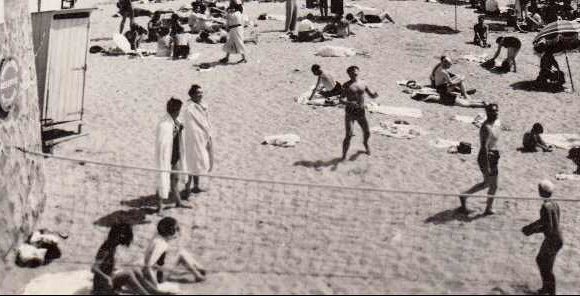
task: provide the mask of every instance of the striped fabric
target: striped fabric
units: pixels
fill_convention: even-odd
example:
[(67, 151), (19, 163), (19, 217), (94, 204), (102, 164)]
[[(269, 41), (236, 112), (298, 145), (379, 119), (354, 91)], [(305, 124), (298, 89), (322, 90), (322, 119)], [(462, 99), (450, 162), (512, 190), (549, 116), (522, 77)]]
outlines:
[(539, 40), (544, 38), (549, 39), (556, 35), (564, 33), (580, 33), (580, 23), (575, 21), (560, 20), (549, 24), (545, 26), (535, 38), (533, 42), (534, 43), (538, 42)]

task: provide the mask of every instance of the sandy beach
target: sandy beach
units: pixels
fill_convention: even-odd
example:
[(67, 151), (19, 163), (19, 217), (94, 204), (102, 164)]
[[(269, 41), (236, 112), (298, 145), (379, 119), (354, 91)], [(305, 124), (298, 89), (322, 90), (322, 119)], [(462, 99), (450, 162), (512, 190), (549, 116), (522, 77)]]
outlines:
[[(429, 83), (429, 74), (441, 55), (449, 55), (455, 62), (452, 71), (465, 76), (469, 87), (478, 90), (473, 97), (498, 104), (503, 125), (498, 196), (535, 197), (539, 180), (550, 179), (556, 185), (555, 198), (580, 199), (578, 181), (556, 181), (556, 173), (571, 173), (576, 169), (563, 148), (550, 153), (520, 153), (522, 135), (536, 122), (542, 122), (547, 133), (578, 133), (580, 125), (580, 76), (578, 51), (568, 55), (577, 90), (573, 94), (567, 77), (567, 91), (559, 93), (528, 91), (520, 86), (536, 79), (540, 57), (533, 52), (532, 41), (536, 34), (491, 30), (489, 41), (503, 35), (514, 35), (522, 40), (517, 73), (495, 74), (461, 57), (493, 55), (496, 47), (485, 49), (469, 44), (477, 14), (465, 5), (457, 7), (458, 33), (448, 33), (454, 26), (454, 5), (417, 1), (358, 0), (347, 3), (387, 10), (396, 23), (377, 28), (351, 27), (357, 36), (318, 43), (292, 43), (282, 32), (284, 21), (257, 21), (259, 14), (284, 15), (284, 3), (245, 3), (244, 12), (258, 26), (259, 44), (247, 44), (247, 64), (218, 66), (208, 71), (198, 71), (196, 65), (217, 61), (224, 56), (221, 46), (196, 43), (192, 50), (200, 55), (193, 60), (117, 57), (89, 54), (83, 129), (90, 135), (54, 146), (53, 155), (143, 167), (154, 168), (155, 126), (165, 111), (165, 103), (171, 96), (186, 100), (189, 87), (193, 82), (203, 87), (214, 133), (215, 159), (213, 175), (243, 178), (202, 177), (202, 186), (209, 190), (190, 199), (193, 209), (169, 209), (164, 213), (177, 218), (183, 226), (182, 243), (211, 271), (205, 283), (180, 285), (182, 292), (196, 294), (276, 294), (433, 293), (520, 294), (539, 289), (541, 283), (534, 259), (543, 236), (525, 237), (519, 229), (538, 218), (541, 200), (496, 200), (496, 216), (482, 217), (485, 200), (472, 198), (469, 205), (475, 212), (465, 219), (452, 213), (459, 204), (456, 195), (482, 179), (474, 154), (451, 154), (428, 144), (436, 139), (471, 142), (479, 150), (477, 126), (452, 120), (455, 115), (475, 116), (484, 110), (453, 107), (415, 101), (395, 81), (415, 80), (423, 86)], [(36, 270), (13, 267), (3, 284), (4, 293), (22, 293), (27, 282), (38, 275), (53, 272), (88, 269), (109, 228), (103, 227), (117, 215), (135, 220), (135, 244), (124, 252), (122, 263), (138, 262), (160, 218), (146, 211), (155, 193), (155, 173), (45, 159), (47, 206), (39, 227), (69, 232), (70, 238), (63, 245), (64, 257)], [(421, 109), (422, 118), (369, 114), (370, 127), (401, 119), (421, 128), (421, 135), (412, 139), (399, 139), (373, 134), (370, 141), (372, 156), (363, 154), (362, 133), (357, 124), (347, 161), (339, 162), (344, 131), (344, 109), (336, 107), (315, 107), (297, 104), (294, 99), (316, 83), (309, 66), (316, 63), (342, 83), (348, 80), (345, 69), (352, 64), (361, 67), (361, 79), (379, 93), (378, 104)], [(574, 230), (580, 215), (579, 202), (560, 202), (565, 243), (555, 267), (559, 293), (580, 293), (578, 255), (580, 248), (580, 234)], [(91, 17), (90, 45), (114, 46), (110, 39), (120, 24), (113, 1), (81, 0), (78, 7), (97, 6)], [(351, 47), (369, 54), (350, 57), (323, 58), (315, 55), (316, 49), (327, 45)], [(261, 144), (265, 136), (290, 133), (301, 136), (296, 147), (284, 148)], [(134, 4), (147, 9), (179, 8), (189, 1), (178, 0), (157, 4)], [(292, 185), (285, 182), (350, 187), (354, 189)], [(442, 195), (373, 190), (369, 188), (438, 193)], [(146, 27), (148, 17), (139, 17), (136, 22)], [(300, 16), (319, 11), (301, 8)], [(565, 69), (564, 54), (555, 57)], [(146, 43), (143, 47), (153, 51), (156, 44)], [(270, 180), (274, 183), (254, 182), (244, 179)]]

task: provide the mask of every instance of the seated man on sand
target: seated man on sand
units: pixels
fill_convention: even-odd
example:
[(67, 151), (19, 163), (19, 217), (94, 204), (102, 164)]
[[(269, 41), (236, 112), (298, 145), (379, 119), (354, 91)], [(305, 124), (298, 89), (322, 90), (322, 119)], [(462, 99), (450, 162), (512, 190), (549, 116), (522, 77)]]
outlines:
[(340, 15), (339, 15), (334, 18), (333, 22), (325, 26), (323, 30), (324, 33), (328, 33), (333, 35), (333, 37), (340, 38), (345, 38), (351, 35), (355, 35), (355, 34), (351, 32), (350, 27), (351, 22)]
[(568, 159), (572, 160), (577, 166), (577, 170), (573, 173), (579, 175), (580, 175), (580, 147), (574, 147), (569, 150)]
[(482, 16), (478, 16), (478, 23), (474, 25), (474, 36), (473, 43), (478, 46), (486, 48), (491, 46), (487, 41), (489, 28), (488, 27), (484, 22), (486, 17)]
[(485, 107), (485, 102), (475, 101), (470, 98), (469, 93), (474, 93), (476, 90), (471, 90), (467, 91), (465, 85), (463, 78), (448, 71), (453, 63), (450, 58), (446, 56), (441, 56), (441, 62), (434, 68), (430, 77), (432, 87), (435, 88), (440, 97), (440, 102), (445, 105), (468, 107)]
[(296, 41), (301, 42), (326, 41), (326, 40), (321, 31), (317, 29), (312, 21), (313, 17), (313, 14), (308, 14), (306, 19), (300, 21), (297, 26), (297, 36)]
[(311, 94), (308, 100), (311, 100), (317, 92), (326, 98), (339, 95), (342, 93), (342, 89), (341, 84), (334, 79), (330, 74), (324, 73), (319, 65), (315, 64), (310, 68), (313, 74), (318, 77), (316, 85)]
[(543, 126), (539, 123), (535, 123), (530, 131), (526, 132), (523, 137), (523, 151), (528, 152), (537, 152), (537, 148), (541, 149), (545, 152), (552, 152), (552, 147), (546, 144), (541, 137), (541, 135), (543, 132)]

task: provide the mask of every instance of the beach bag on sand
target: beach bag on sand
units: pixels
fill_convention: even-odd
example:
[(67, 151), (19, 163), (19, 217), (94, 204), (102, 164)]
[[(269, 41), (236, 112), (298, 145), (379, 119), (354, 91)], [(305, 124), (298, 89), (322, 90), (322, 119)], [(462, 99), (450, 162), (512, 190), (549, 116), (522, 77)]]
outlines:
[(457, 147), (457, 152), (463, 154), (470, 154), (472, 150), (472, 147), (470, 143), (466, 142), (460, 142), (458, 146)]

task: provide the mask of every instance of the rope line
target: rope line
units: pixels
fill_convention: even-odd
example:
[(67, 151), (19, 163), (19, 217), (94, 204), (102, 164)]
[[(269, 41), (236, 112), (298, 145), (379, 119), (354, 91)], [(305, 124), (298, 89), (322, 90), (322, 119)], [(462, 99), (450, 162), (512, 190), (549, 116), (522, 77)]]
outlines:
[[(299, 182), (277, 181), (261, 179), (246, 178), (222, 175), (196, 174), (197, 176), (234, 181), (255, 182), (270, 184), (275, 184), (293, 186), (297, 186), (312, 187), (339, 190), (348, 190), (352, 191), (357, 190), (368, 192), (376, 192), (402, 194), (417, 195), (424, 195), (440, 197), (458, 196), (460, 195), (472, 198), (488, 198), (491, 196), (485, 195), (481, 195), (454, 193), (435, 192), (406, 190), (397, 190), (384, 188), (362, 187), (354, 187), (335, 185), (319, 184), (315, 184)], [(189, 172), (185, 171), (167, 170), (145, 167), (112, 163), (84, 159), (53, 155), (35, 151), (31, 151), (25, 148), (11, 146), (14, 148), (26, 154), (59, 160), (79, 163), (81, 165), (92, 164), (92, 165), (133, 170), (145, 171), (161, 173), (167, 173), (185, 175), (193, 175)], [(518, 196), (494, 195), (493, 198), (503, 200), (530, 200), (541, 201), (540, 197), (532, 196)], [(554, 197), (550, 200), (565, 202), (580, 202), (580, 197), (574, 198), (558, 198)]]

